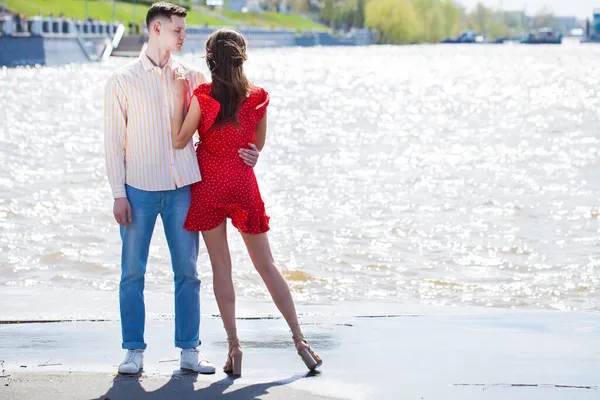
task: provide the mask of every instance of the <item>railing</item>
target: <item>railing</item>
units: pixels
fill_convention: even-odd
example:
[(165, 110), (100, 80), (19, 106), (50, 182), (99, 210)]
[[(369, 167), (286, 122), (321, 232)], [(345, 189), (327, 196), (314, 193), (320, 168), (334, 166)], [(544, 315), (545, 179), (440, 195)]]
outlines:
[(0, 36), (30, 36), (53, 35), (88, 35), (112, 37), (116, 33), (120, 23), (113, 24), (109, 23), (94, 21), (83, 21), (67, 19), (59, 19), (36, 17), (28, 19), (21, 19), (8, 15), (0, 18)]
[[(121, 36), (124, 29), (120, 23), (114, 24), (88, 20), (84, 21), (78, 20), (35, 17), (28, 19), (21, 19), (11, 15), (7, 15), (0, 19), (0, 36), (55, 36), (66, 35), (75, 36), (114, 37), (117, 33), (117, 29), (121, 26)], [(353, 44), (367, 45), (375, 42), (372, 32), (365, 30), (357, 30), (347, 37), (338, 37), (326, 32), (314, 31), (308, 31), (298, 32), (293, 29), (275, 28), (269, 29), (254, 27), (237, 27), (250, 40), (265, 40), (274, 37), (278, 40), (288, 40), (292, 46), (294, 41), (299, 45), (349, 45)], [(209, 35), (217, 28), (204, 26), (189, 26), (186, 33), (191, 37), (204, 37)], [(147, 36), (146, 24), (138, 25), (129, 24), (129, 34), (141, 34)]]
[(118, 47), (121, 40), (125, 32), (125, 29), (123, 25), (119, 25), (114, 35), (113, 40), (109, 43), (107, 45), (101, 57), (102, 60), (107, 60), (111, 55), (113, 50)]

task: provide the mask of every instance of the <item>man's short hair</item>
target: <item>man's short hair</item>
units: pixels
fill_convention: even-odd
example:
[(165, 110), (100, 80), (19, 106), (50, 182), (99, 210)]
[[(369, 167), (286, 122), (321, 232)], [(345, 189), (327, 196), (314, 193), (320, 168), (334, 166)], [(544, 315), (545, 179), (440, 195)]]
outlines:
[(183, 7), (174, 4), (163, 2), (158, 2), (153, 4), (148, 11), (146, 17), (146, 24), (148, 28), (148, 31), (151, 31), (151, 24), (156, 18), (163, 17), (169, 19), (174, 15), (179, 16), (185, 18), (187, 15), (187, 10)]

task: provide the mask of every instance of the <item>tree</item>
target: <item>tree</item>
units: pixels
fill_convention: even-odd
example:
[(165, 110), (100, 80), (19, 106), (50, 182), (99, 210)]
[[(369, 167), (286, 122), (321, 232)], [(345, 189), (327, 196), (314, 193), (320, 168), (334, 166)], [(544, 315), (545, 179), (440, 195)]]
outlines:
[(403, 44), (412, 43), (416, 37), (418, 32), (418, 15), (412, 3), (408, 0), (372, 0), (365, 6), (365, 17), (366, 25), (379, 32), (381, 41), (385, 43)]
[(296, 13), (305, 14), (309, 13), (311, 8), (310, 4), (310, 0), (293, 0), (289, 3), (291, 3), (292, 10)]
[(426, 17), (428, 29), (425, 39), (428, 42), (438, 42), (445, 38), (444, 29), (444, 17), (442, 7), (439, 3), (433, 5), (427, 12)]
[(279, 6), (280, 0), (267, 0), (263, 3), (266, 5), (267, 9), (267, 10), (276, 12), (279, 10)]
[(557, 28), (557, 21), (551, 9), (547, 8), (548, 7), (544, 7), (540, 9), (534, 18), (533, 23), (534, 28), (548, 27), (552, 27)]
[(490, 10), (485, 7), (481, 2), (478, 2), (476, 7), (472, 15), (471, 20), (472, 24), (472, 28), (476, 30), (482, 34), (487, 34), (488, 27), (490, 16)]
[(334, 0), (324, 0), (323, 7), (320, 13), (320, 17), (323, 22), (328, 25), (331, 25), (335, 17)]
[(503, 12), (491, 12), (490, 17), (488, 23), (488, 27), (487, 32), (488, 38), (495, 39), (503, 37), (509, 36), (509, 29), (507, 23), (506, 25), (505, 17)]
[(443, 31), (444, 37), (450, 37), (455, 36), (458, 32), (460, 28), (459, 26), (461, 17), (464, 11), (451, 0), (446, 0), (441, 3), (441, 9), (443, 17)]
[[(456, 36), (463, 29), (473, 29), (491, 39), (522, 33), (522, 22), (523, 16), (516, 14), (509, 17), (507, 13), (487, 8), (480, 1), (473, 11), (468, 13), (458, 4), (457, 0), (323, 0), (322, 18), (330, 13), (331, 24), (335, 27), (347, 27), (351, 26), (360, 27), (360, 10), (364, 4), (364, 21), (365, 25), (377, 31), (382, 42), (397, 44), (409, 43), (438, 42), (443, 38)], [(550, 14), (545, 11), (544, 16)]]
[(365, 0), (359, 0), (357, 1), (356, 10), (354, 16), (353, 26), (360, 29), (364, 28), (365, 20)]

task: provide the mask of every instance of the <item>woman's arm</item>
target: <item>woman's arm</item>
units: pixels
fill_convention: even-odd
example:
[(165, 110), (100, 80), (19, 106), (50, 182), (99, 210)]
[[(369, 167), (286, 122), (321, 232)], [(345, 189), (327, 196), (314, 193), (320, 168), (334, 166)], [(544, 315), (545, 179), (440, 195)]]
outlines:
[(255, 136), (255, 144), (259, 152), (263, 150), (266, 141), (267, 121), (267, 114), (266, 111), (264, 117), (260, 120), (257, 126)]
[(174, 116), (171, 129), (172, 133), (172, 143), (174, 148), (179, 149), (185, 148), (189, 143), (198, 127), (201, 117), (201, 112), (198, 101), (193, 95), (190, 101), (190, 107), (184, 120), (185, 101), (187, 94), (187, 90), (188, 86), (187, 82), (183, 76), (179, 75), (174, 70), (173, 75), (173, 85), (175, 105)]
[(173, 147), (177, 149), (181, 149), (185, 148), (192, 138), (197, 128), (201, 118), (201, 112), (198, 101), (196, 97), (192, 97), (190, 107), (184, 121), (183, 118), (184, 103), (182, 100), (179, 105), (176, 105), (175, 115), (172, 122), (172, 137)]

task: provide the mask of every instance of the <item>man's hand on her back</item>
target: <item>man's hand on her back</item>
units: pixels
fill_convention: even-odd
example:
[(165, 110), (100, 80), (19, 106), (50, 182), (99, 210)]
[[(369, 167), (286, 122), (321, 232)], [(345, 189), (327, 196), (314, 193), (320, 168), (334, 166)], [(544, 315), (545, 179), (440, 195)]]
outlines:
[(119, 198), (115, 199), (114, 203), (113, 212), (115, 219), (120, 225), (127, 226), (132, 222), (132, 216), (130, 204), (127, 198), (123, 197), (124, 198)]
[(256, 165), (259, 157), (259, 152), (256, 146), (252, 143), (248, 143), (248, 145), (249, 149), (239, 149), (238, 152), (239, 157), (241, 157), (246, 165), (253, 167)]

